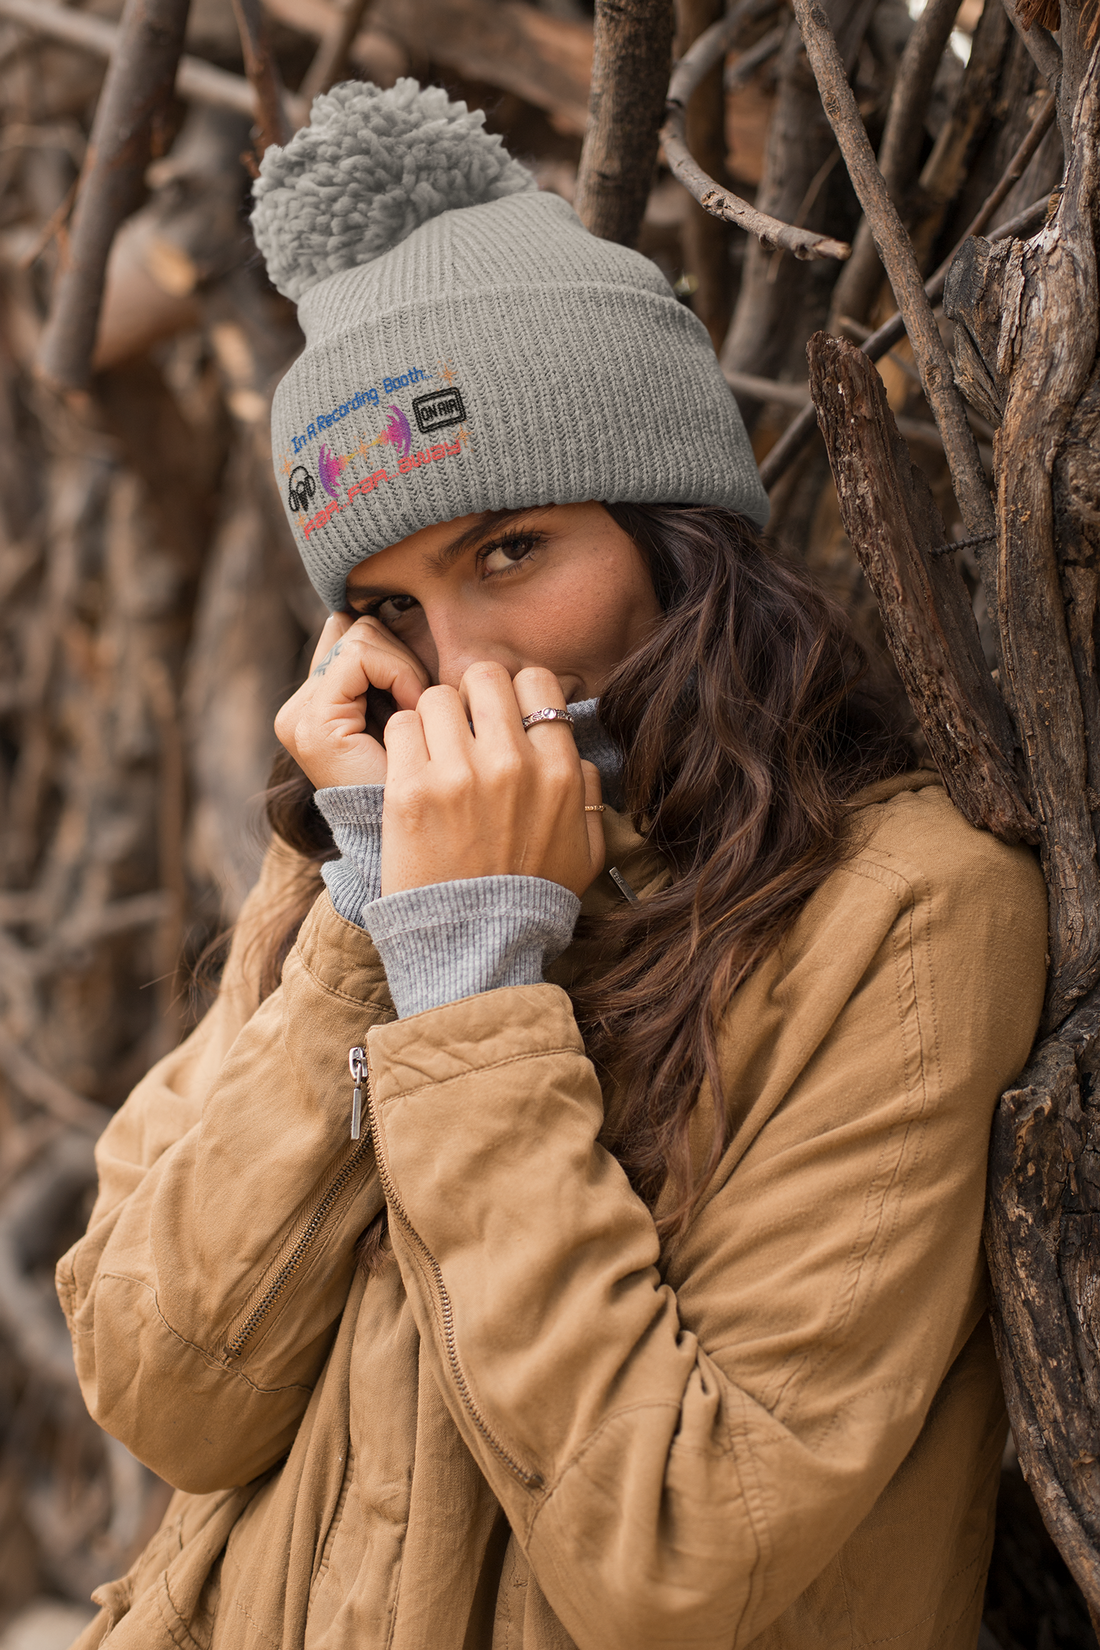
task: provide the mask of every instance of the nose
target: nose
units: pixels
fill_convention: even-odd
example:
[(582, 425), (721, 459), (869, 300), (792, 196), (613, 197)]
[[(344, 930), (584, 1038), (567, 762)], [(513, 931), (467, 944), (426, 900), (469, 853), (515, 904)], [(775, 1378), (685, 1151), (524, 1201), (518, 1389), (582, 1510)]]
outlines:
[(527, 662), (515, 646), (513, 640), (496, 632), (491, 632), (469, 615), (452, 614), (442, 608), (425, 613), (434, 657), (421, 659), (434, 683), (458, 687), (466, 670), (471, 664), (488, 661), (501, 664), (513, 678)]

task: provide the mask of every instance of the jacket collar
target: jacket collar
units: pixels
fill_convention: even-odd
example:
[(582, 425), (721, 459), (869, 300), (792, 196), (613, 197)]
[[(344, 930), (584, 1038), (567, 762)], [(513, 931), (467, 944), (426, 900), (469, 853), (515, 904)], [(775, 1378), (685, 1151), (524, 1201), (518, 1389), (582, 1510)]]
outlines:
[[(664, 856), (635, 830), (629, 817), (608, 804), (602, 817), (606, 847), (605, 869), (585, 894), (581, 908), (583, 915), (600, 915), (620, 904), (626, 896), (611, 875), (612, 868), (618, 871), (636, 897), (642, 902), (668, 887), (673, 879), (672, 870)], [(931, 785), (942, 785), (942, 778), (934, 768), (921, 768), (864, 786), (849, 799), (847, 807), (854, 812), (888, 801), (902, 792), (919, 790)]]
[(672, 869), (662, 855), (635, 830), (628, 816), (607, 805), (602, 817), (606, 848), (605, 869), (585, 893), (581, 907), (582, 915), (598, 916), (621, 904), (627, 896), (611, 874), (612, 868), (618, 872), (632, 893), (640, 900), (648, 899), (668, 886), (672, 880)]

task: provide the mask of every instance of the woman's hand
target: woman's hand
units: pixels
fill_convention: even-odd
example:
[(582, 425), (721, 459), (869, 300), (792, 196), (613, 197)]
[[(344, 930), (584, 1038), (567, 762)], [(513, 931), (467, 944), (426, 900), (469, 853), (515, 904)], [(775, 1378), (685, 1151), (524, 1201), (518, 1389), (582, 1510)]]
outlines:
[(420, 695), (416, 709), (391, 716), (383, 733), (389, 762), (382, 830), (382, 894), (435, 883), (498, 874), (535, 876), (559, 883), (581, 896), (604, 866), (604, 839), (600, 812), (585, 812), (585, 805), (600, 803), (599, 770), (579, 758), (570, 725), (561, 721), (537, 724), (525, 732), (522, 717), (544, 707), (566, 708), (560, 684), (550, 670), (525, 668), (512, 681), (502, 665), (481, 662), (467, 669), (459, 689), (432, 686)]
[(386, 783), (387, 757), (381, 740), (382, 729), (368, 713), (368, 687), (387, 692), (400, 709), (413, 711), (429, 679), (420, 661), (375, 618), (333, 614), (322, 630), (306, 681), (279, 711), (275, 721), (275, 734), (318, 790), (330, 786)]

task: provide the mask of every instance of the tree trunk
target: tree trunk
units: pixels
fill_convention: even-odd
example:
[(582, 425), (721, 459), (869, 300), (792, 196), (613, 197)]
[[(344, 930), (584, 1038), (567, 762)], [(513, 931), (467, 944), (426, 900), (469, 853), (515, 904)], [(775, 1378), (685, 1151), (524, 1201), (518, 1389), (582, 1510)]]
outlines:
[(1029, 242), (967, 243), (951, 267), (944, 308), (957, 322), (956, 371), (966, 393), (998, 427), (995, 450), (998, 533), (996, 599), (1005, 691), (1024, 750), (1051, 902), (1051, 970), (1044, 1025), (1053, 1029), (1100, 978), (1100, 886), (1095, 833), (1100, 813), (1100, 705), (1094, 643), (1097, 602), (1097, 551), (1100, 547), (1100, 472), (1096, 444), (1100, 414), (1097, 349), (1100, 321), (1095, 242), (1100, 207), (1100, 57), (1095, 47), (1075, 112), (1065, 184), (1057, 214), (1046, 229)]
[(575, 208), (588, 229), (597, 236), (631, 246), (635, 245), (652, 182), (671, 62), (673, 15), (671, 0), (596, 0), (595, 43), (588, 121), (577, 181)]
[(844, 525), (877, 598), (890, 648), (949, 794), (966, 819), (1010, 842), (1038, 840), (1035, 825), (1020, 789), (1014, 763), (1014, 738), (1007, 714), (984, 661), (970, 598), (945, 541), (945, 529), (924, 477), (915, 469), (888, 408), (881, 378), (867, 356), (851, 345), (821, 332), (809, 344), (810, 384), (830, 456)]
[(118, 42), (97, 109), (74, 215), (69, 259), (58, 280), (50, 320), (44, 334), (40, 359), (44, 377), (62, 388), (84, 390), (88, 383), (108, 255), (118, 226), (139, 202), (147, 162), (165, 148), (166, 126), (190, 0), (128, 0)]
[[(730, 320), (732, 301), (729, 252), (731, 236), (730, 227), (695, 201), (691, 202), (681, 231), (685, 271), (696, 281), (691, 306), (707, 327), (716, 351), (721, 349)], [(686, 145), (703, 170), (725, 187), (728, 183), (725, 160), (725, 99), (723, 89), (724, 62), (719, 61), (697, 88), (688, 107), (686, 119)], [(678, 9), (679, 25), (676, 40), (676, 57), (681, 57), (702, 32), (723, 14), (722, 0), (684, 0)]]
[[(948, 618), (926, 501), (916, 497), (884, 397), (863, 356), (832, 339), (818, 338), (811, 349), (811, 380), (846, 526), (881, 603), (889, 640), (951, 794), (967, 816), (1010, 841), (1019, 834), (990, 775), (1009, 783), (1018, 749), (1050, 894), (1050, 969), (1043, 1023), (1050, 1034), (996, 1112), (992, 1142), (986, 1241), (996, 1300), (995, 1333), (1020, 1462), (1042, 1512), (1096, 1619), (1100, 1611), (1100, 1349), (1095, 1322), (1100, 1286), (1100, 1125), (1091, 1093), (1100, 1062), (1100, 888), (1095, 831), (1100, 813), (1100, 698), (1095, 653), (1100, 545), (1100, 366), (1096, 240), (1100, 210), (1100, 44), (1094, 43), (1081, 73), (1067, 139), (1068, 169), (1057, 213), (1032, 241), (966, 242), (949, 272), (944, 307), (956, 321), (956, 377), (973, 405), (998, 428), (994, 448), (997, 551), (984, 565), (995, 609), (1003, 690), (1015, 732), (1009, 741), (970, 637), (950, 630), (962, 611), (956, 590)], [(1063, 13), (1063, 36), (1073, 36), (1080, 21)], [(981, 737), (958, 737), (970, 725)]]

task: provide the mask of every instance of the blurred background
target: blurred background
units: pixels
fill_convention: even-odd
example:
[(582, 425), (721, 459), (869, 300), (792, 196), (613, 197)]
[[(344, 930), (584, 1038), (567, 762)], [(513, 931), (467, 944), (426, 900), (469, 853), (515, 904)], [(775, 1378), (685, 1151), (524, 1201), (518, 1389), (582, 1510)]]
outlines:
[[(36, 377), (36, 356), (120, 4), (0, 0), (0, 1092), (0, 1650), (63, 1650), (92, 1611), (88, 1593), (126, 1567), (157, 1525), (170, 1492), (85, 1416), (51, 1279), (55, 1260), (82, 1230), (92, 1200), (94, 1136), (143, 1071), (192, 1027), (211, 989), (194, 964), (232, 923), (264, 852), (262, 796), (274, 750), (272, 715), (299, 679), (324, 613), (300, 570), (272, 473), (267, 427), (271, 391), (302, 343), (293, 308), (269, 287), (246, 225), (256, 140), (247, 103), (193, 75), (171, 112), (138, 209), (121, 228), (111, 255), (90, 391), (61, 399)], [(334, 0), (266, 0), (266, 19), (278, 72), (292, 95), (348, 73), (386, 85), (408, 73), (478, 107), (544, 187), (572, 200), (590, 87), (593, 24), (586, 0), (380, 0), (355, 7), (353, 30)], [(856, 280), (845, 266), (769, 252), (698, 207), (659, 162), (639, 242), (707, 326), (762, 460), (806, 400), (805, 340), (826, 323), (858, 341), (894, 308), (874, 258)], [(687, 119), (691, 151), (711, 175), (783, 219), (851, 240), (860, 215), (786, 7), (766, 1), (743, 7), (730, 52), (698, 90)], [(901, 170), (907, 223), (926, 269), (933, 269), (987, 197), (1035, 115), (1039, 78), (997, 0), (961, 0), (946, 47), (924, 89)], [(1056, 1650), (1095, 1645), (1085, 1611), (1008, 1454), (983, 1650)], [(816, 437), (773, 487), (773, 536), (819, 572), (879, 648), (877, 613), (840, 527), (823, 447)], [(832, 0), (828, 8), (873, 139), (877, 142), (919, 0)], [(938, 438), (904, 343), (879, 363), (893, 409), (954, 533), (957, 521)], [(246, 85), (236, 19), (230, 0), (193, 0), (185, 51)], [(1054, 126), (1003, 203), (1004, 220), (1057, 187), (1063, 158)], [(678, 53), (722, 13), (722, 0), (680, 0)], [(350, 32), (344, 64), (332, 47)], [(992, 432), (975, 420), (987, 456)]]

